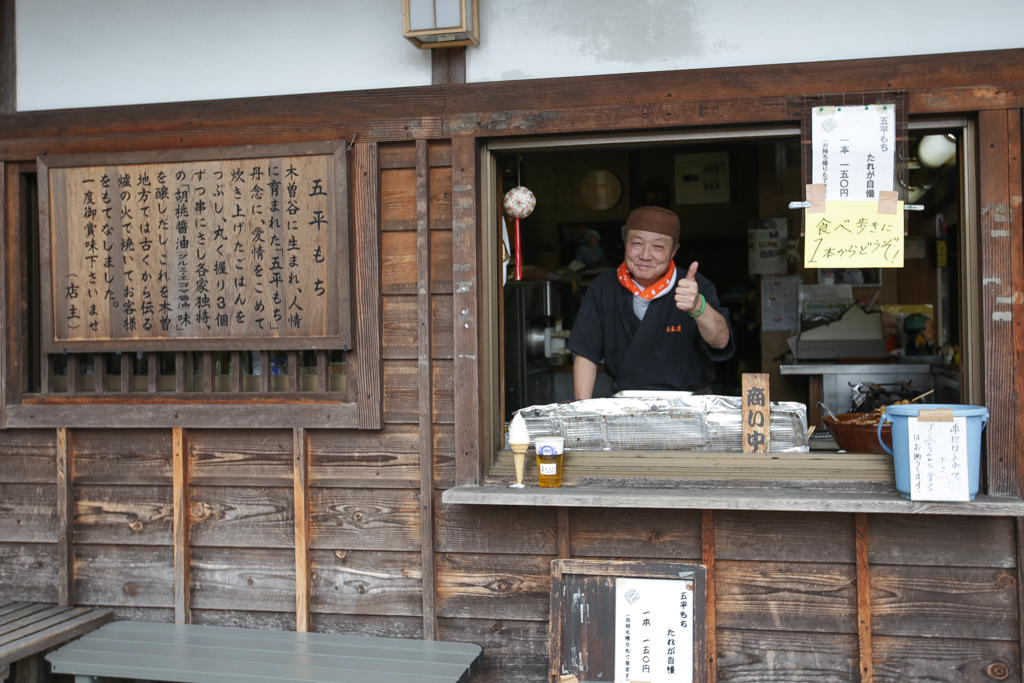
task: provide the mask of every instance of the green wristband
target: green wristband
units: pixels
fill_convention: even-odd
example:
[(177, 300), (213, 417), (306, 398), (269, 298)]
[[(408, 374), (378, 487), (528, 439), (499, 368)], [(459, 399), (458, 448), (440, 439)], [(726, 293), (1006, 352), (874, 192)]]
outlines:
[(706, 304), (706, 300), (703, 294), (700, 294), (702, 304), (699, 311), (695, 314), (690, 311), (686, 311), (692, 318), (696, 318), (700, 316), (704, 312)]

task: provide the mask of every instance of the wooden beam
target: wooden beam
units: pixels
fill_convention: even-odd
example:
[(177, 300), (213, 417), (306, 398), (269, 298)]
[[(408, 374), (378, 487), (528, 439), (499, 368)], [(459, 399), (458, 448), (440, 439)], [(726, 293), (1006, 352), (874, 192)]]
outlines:
[(857, 585), (857, 605), (860, 665), (859, 663), (860, 683), (873, 683), (873, 658), (872, 649), (870, 576), (868, 560), (868, 544), (867, 513), (855, 513), (855, 530)]
[(1019, 304), (1011, 303), (1022, 297), (1021, 290), (1014, 290), (1014, 271), (1020, 269), (1022, 232), (1020, 172), (1020, 114), (1018, 110), (982, 111), (978, 117), (980, 237), (983, 283), (981, 321), (984, 351), (984, 399), (991, 415), (986, 433), (987, 454), (988, 492), (992, 495), (1019, 495), (1018, 461), (1020, 456), (1017, 447), (1019, 416), (1015, 377), (1014, 316), (1024, 315)]
[(355, 312), (355, 347), (352, 354), (355, 362), (355, 387), (349, 389), (349, 398), (356, 401), (360, 429), (380, 429), (382, 425), (383, 404), (382, 377), (382, 301), (380, 292), (381, 248), (380, 213), (380, 187), (377, 143), (360, 143), (354, 145), (351, 179), (353, 259), (353, 301)]
[(307, 632), (311, 630), (310, 596), (311, 590), (311, 578), (309, 546), (310, 542), (309, 532), (310, 516), (308, 479), (309, 475), (308, 448), (308, 441), (306, 429), (296, 427), (293, 431), (294, 540), (296, 597), (296, 632)]
[(189, 457), (188, 430), (175, 427), (172, 431), (173, 451), (172, 474), (174, 563), (174, 605), (175, 623), (182, 624), (191, 623), (190, 595), (190, 548), (189, 544), (190, 528)]
[(570, 508), (562, 506), (557, 508), (557, 527), (558, 555), (559, 559), (571, 559), (571, 539), (570, 516)]
[[(0, 336), (0, 430), (6, 429), (6, 407), (9, 400), (8, 391), (8, 377), (11, 371), (8, 365), (8, 357), (7, 340), (5, 336)], [(4, 321), (5, 328), (11, 326), (7, 313), (7, 259), (0, 256), (0, 320)], [(7, 211), (0, 205), (0, 248), (5, 248), (8, 243), (7, 234), (8, 227), (7, 220)], [(4, 163), (0, 161), (0, 202), (4, 205), (8, 204), (6, 180), (7, 169)], [(9, 5), (13, 10), (14, 0), (3, 0), (5, 6)], [(2, 32), (0, 32), (0, 39), (2, 39)], [(0, 61), (4, 56), (0, 54)]]
[[(1018, 609), (1018, 615), (1024, 615), (1024, 590), (1021, 590), (1021, 586), (1024, 586), (1024, 517), (1016, 517), (1016, 560), (1018, 579), (1017, 585)], [(1021, 660), (1024, 663), (1024, 619), (1019, 619), (1020, 636), (1019, 641)]]
[(480, 383), (480, 348), (479, 331), (480, 310), (479, 291), (478, 207), (476, 199), (479, 184), (476, 140), (472, 138), (454, 138), (452, 142), (453, 281), (455, 429), (456, 482), (460, 485), (478, 485), (482, 479), (483, 463), (482, 451), (483, 405), (493, 397), (482, 397)]
[(714, 514), (712, 510), (703, 510), (701, 531), (702, 537), (702, 563), (706, 568), (705, 650), (706, 664), (706, 683), (715, 683), (717, 679), (717, 642), (716, 609), (715, 558), (715, 539)]
[(432, 85), (443, 85), (455, 83), (461, 84), (466, 82), (466, 46), (461, 47), (436, 49), (431, 49)]
[(56, 431), (57, 448), (56, 471), (57, 493), (57, 580), (58, 605), (67, 606), (74, 603), (74, 557), (73, 534), (73, 510), (74, 506), (72, 480), (73, 432), (60, 427)]
[[(1009, 202), (1012, 242), (1012, 253), (1011, 264), (1012, 272), (1013, 312), (1015, 316), (1024, 316), (1024, 239), (1024, 126), (1022, 122), (1022, 111), (1018, 109), (1008, 113), (1008, 174)], [(1018, 319), (1012, 327), (1014, 356), (1013, 361), (1013, 385), (1012, 394), (1017, 403), (1015, 430), (1015, 439), (1024, 436), (1024, 416), (1021, 396), (1024, 396), (1024, 321)], [(1016, 462), (1017, 496), (1024, 495), (1024, 458), (1017, 449), (1010, 451)]]
[(16, 58), (15, 0), (0, 0), (0, 114), (10, 114), (17, 111), (16, 88), (17, 81)]
[(135, 352), (122, 352), (120, 356), (120, 379), (121, 385), (120, 392), (123, 394), (131, 393), (133, 389), (134, 364), (135, 356)]
[(436, 577), (434, 551), (434, 461), (433, 438), (433, 371), (431, 341), (431, 257), (429, 208), (430, 200), (430, 171), (428, 141), (419, 139), (416, 143), (416, 202), (417, 224), (416, 240), (417, 286), (417, 310), (418, 404), (420, 468), (420, 498), (423, 632), (424, 640), (437, 640), (436, 604)]

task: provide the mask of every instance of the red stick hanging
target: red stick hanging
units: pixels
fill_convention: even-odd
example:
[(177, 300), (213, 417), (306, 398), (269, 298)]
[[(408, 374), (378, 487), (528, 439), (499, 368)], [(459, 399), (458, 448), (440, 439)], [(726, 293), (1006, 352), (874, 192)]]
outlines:
[(515, 218), (515, 265), (516, 281), (522, 281), (522, 263), (521, 250), (520, 227), (520, 223), (519, 218)]

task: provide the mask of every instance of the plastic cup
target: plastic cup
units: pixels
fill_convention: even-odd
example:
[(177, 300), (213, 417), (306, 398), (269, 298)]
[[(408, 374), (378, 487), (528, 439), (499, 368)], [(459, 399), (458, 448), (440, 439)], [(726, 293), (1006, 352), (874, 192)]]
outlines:
[(536, 454), (538, 466), (538, 485), (543, 488), (560, 487), (563, 467), (564, 437), (559, 436), (555, 437), (536, 437), (535, 442)]

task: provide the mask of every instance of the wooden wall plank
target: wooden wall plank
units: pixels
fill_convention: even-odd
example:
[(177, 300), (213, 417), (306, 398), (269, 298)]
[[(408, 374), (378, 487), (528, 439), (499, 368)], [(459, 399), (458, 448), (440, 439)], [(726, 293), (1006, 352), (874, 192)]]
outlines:
[(319, 487), (388, 488), (413, 488), (418, 485), (420, 468), (419, 449), (419, 427), (411, 424), (387, 424), (381, 431), (362, 431), (316, 430), (308, 431), (310, 468), (310, 486)]
[(440, 553), (475, 553), (557, 555), (557, 526), (556, 513), (553, 508), (523, 507), (471, 506), (451, 505), (438, 501), (435, 518), (436, 532), (435, 550)]
[(558, 559), (571, 559), (571, 537), (570, 508), (562, 506), (557, 508), (557, 535)]
[(227, 429), (223, 430), (189, 430), (190, 482), (199, 485), (250, 486), (291, 486), (293, 476), (292, 455), (292, 434), (290, 430), (258, 430)]
[(62, 606), (72, 605), (75, 601), (74, 584), (74, 573), (73, 498), (73, 486), (72, 479), (74, 452), (74, 435), (65, 429), (57, 429), (56, 481), (57, 487), (56, 495), (57, 577), (58, 604)]
[(925, 681), (937, 683), (951, 683), (970, 680), (987, 681), (1009, 680), (1014, 681), (1020, 680), (1021, 671), (1014, 643), (1005, 641), (982, 641), (963, 638), (951, 639), (929, 638), (875, 637), (875, 682), (880, 683), (903, 683), (907, 681)]
[(80, 545), (76, 547), (75, 568), (75, 603), (81, 605), (149, 607), (160, 607), (169, 608), (174, 606), (174, 568), (173, 551), (171, 547), (104, 545)]
[(15, 0), (3, 0), (0, 4), (0, 114), (14, 114), (17, 110), (16, 86), (17, 82), (16, 57)]
[(215, 548), (197, 547), (192, 550), (191, 605), (193, 609), (248, 610), (259, 612), (287, 612), (294, 615), (295, 601), (295, 575), (294, 552), (290, 549), (260, 548)]
[(75, 433), (75, 465), (74, 472), (76, 484), (115, 484), (170, 485), (172, 477), (172, 451), (171, 434), (169, 430), (147, 430), (135, 429), (121, 430), (77, 429)]
[(856, 603), (855, 568), (850, 565), (815, 563), (744, 562), (716, 560), (716, 616), (719, 628), (842, 633), (856, 633)]
[[(416, 235), (413, 231), (385, 232), (381, 235), (383, 260), (381, 276), (382, 280), (382, 292), (386, 295), (416, 295)], [(451, 294), (453, 290), (452, 256), (453, 242), (453, 232), (449, 230), (433, 230), (430, 234), (432, 259), (431, 264), (431, 292), (435, 294)]]
[(480, 370), (480, 304), (478, 288), (480, 280), (479, 249), (477, 241), (479, 208), (476, 199), (479, 175), (476, 140), (459, 138), (452, 142), (453, 166), (453, 181), (452, 262), (454, 294), (453, 298), (455, 363), (454, 367), (456, 428), (456, 478), (459, 485), (478, 485), (482, 479), (483, 457), (483, 413), (484, 399), (481, 395)]
[(731, 560), (801, 562), (825, 562), (854, 563), (856, 558), (849, 532), (852, 522), (852, 516), (832, 513), (779, 513), (715, 511), (715, 537), (717, 558)]
[(510, 555), (441, 553), (437, 555), (437, 617), (490, 618), (548, 621), (550, 607), (551, 575), (550, 563), (556, 556), (522, 554)]
[(76, 543), (173, 546), (173, 486), (136, 486), (76, 485), (74, 492), (74, 533)]
[(293, 543), (295, 555), (296, 599), (295, 611), (296, 615), (296, 632), (306, 632), (310, 630), (310, 605), (311, 579), (309, 546), (310, 512), (308, 496), (309, 492), (309, 462), (308, 441), (305, 429), (294, 429), (293, 445), (294, 479), (293, 495), (294, 503), (294, 520)]
[[(403, 168), (416, 168), (416, 142), (412, 140), (382, 143), (379, 148), (380, 169)], [(451, 149), (450, 140), (444, 139), (437, 139), (425, 137), (421, 139), (430, 139), (429, 158), (431, 167), (451, 167)]]
[(415, 230), (417, 223), (416, 170), (415, 168), (382, 169), (380, 173), (381, 210), (381, 230)]
[(548, 626), (546, 622), (505, 619), (483, 619), (441, 618), (439, 622), (438, 639), (477, 643), (483, 647), (483, 655), (480, 670), (470, 679), (474, 683), (532, 683), (547, 680), (548, 660)]
[(413, 617), (366, 615), (361, 615), (330, 613), (314, 613), (312, 619), (314, 630), (319, 633), (332, 633), (373, 637), (392, 637), (414, 639), (422, 639), (422, 620), (419, 616)]
[[(1022, 124), (1022, 110), (1018, 108), (1007, 112), (1007, 152), (1008, 162), (1007, 183), (1009, 190), (1008, 202), (1012, 252), (1011, 259), (1011, 286), (1016, 316), (1024, 315), (1024, 261), (1024, 148), (1024, 128)], [(1013, 324), (1012, 329), (1013, 356), (1012, 360), (1014, 369), (1012, 394), (1016, 398), (1018, 409), (1015, 415), (1014, 435), (1019, 439), (1024, 433), (1024, 415), (1020, 414), (1021, 397), (1024, 392), (1024, 324)], [(1018, 483), (1017, 495), (1024, 495), (1024, 459), (1018, 451), (1011, 458), (1016, 462), (1016, 479)]]
[(455, 485), (454, 424), (434, 424), (435, 483), (435, 488), (446, 489)]
[(717, 679), (717, 664), (718, 660), (717, 637), (717, 583), (716, 564), (717, 552), (716, 541), (715, 512), (710, 510), (702, 510), (701, 517), (702, 563), (706, 569), (705, 584), (706, 588), (704, 633), (705, 637), (705, 674), (707, 683), (715, 683)]
[(874, 683), (871, 617), (871, 595), (870, 572), (868, 560), (868, 528), (867, 515), (859, 512), (855, 517), (855, 525), (857, 603), (858, 636), (859, 650), (859, 670), (861, 683)]
[(315, 488), (310, 490), (311, 548), (323, 549), (421, 551), (419, 491), (395, 489), (341, 489)]
[(832, 683), (859, 683), (857, 667), (857, 636), (843, 634), (720, 629), (718, 633), (718, 680), (724, 683), (760, 683), (767, 680), (791, 683), (814, 681), (828, 681)]
[(291, 549), (294, 545), (295, 534), (293, 489), (281, 487), (211, 487), (192, 484), (189, 488), (189, 543), (191, 547), (207, 546), (228, 547), (259, 547)]
[(56, 544), (0, 542), (0, 568), (2, 568), (3, 581), (0, 581), (0, 599), (7, 601), (30, 601), (48, 603), (56, 603), (58, 599), (58, 584), (57, 575), (58, 553)]
[(982, 517), (968, 519), (954, 516), (878, 515), (868, 516), (869, 544), (869, 560), (872, 565), (920, 565), (1011, 568), (1016, 566), (1014, 518)]
[(0, 542), (57, 543), (57, 507), (55, 503), (57, 492), (57, 486), (53, 484), (0, 484)]
[(388, 552), (345, 550), (314, 550), (311, 555), (314, 577), (311, 598), (311, 609), (317, 613), (376, 615), (422, 616), (422, 575), (420, 563), (421, 555), (413, 552)]
[(984, 392), (990, 418), (986, 429), (988, 492), (994, 495), (1019, 495), (1018, 465), (1016, 455), (1018, 408), (1018, 398), (1015, 392), (1013, 334), (1012, 315), (1012, 308), (996, 303), (996, 297), (1014, 297), (1012, 286), (1014, 247), (1022, 238), (1018, 227), (1016, 238), (1012, 237), (1012, 220), (1010, 213), (1011, 193), (1015, 190), (1009, 187), (1009, 150), (1010, 113), (1004, 110), (980, 112), (978, 116), (980, 236), (982, 280), (991, 284), (983, 286), (981, 320), (985, 362)]
[[(383, 358), (388, 359), (413, 359), (418, 357), (417, 312), (416, 300), (410, 295), (391, 295), (383, 297)], [(453, 359), (452, 316), (452, 296), (443, 294), (431, 296), (431, 313), (430, 350), (431, 358), (444, 359)]]
[[(385, 420), (389, 423), (418, 423), (419, 409), (419, 374), (417, 361), (393, 360), (384, 362), (384, 406)], [(448, 360), (435, 360), (432, 365), (432, 380), (433, 414), (435, 423), (454, 423), (454, 389), (453, 362)]]
[(189, 434), (185, 429), (175, 428), (172, 432), (172, 448), (173, 550), (173, 604), (175, 612), (175, 623), (186, 624), (191, 622), (191, 594), (190, 590), (191, 572), (191, 498)]
[(0, 467), (0, 483), (34, 483), (51, 484), (56, 482), (56, 473), (54, 466), (57, 450), (55, 430), (50, 429), (28, 430), (0, 430), (0, 453), (2, 453), (2, 467)]
[(285, 612), (258, 611), (242, 609), (227, 610), (209, 609), (193, 609), (193, 623), (197, 624), (280, 631), (296, 631), (295, 613), (291, 611)]
[(569, 511), (572, 540), (571, 553), (573, 557), (626, 557), (640, 559), (673, 559), (695, 561), (701, 557), (701, 517), (698, 511), (643, 509), (596, 509), (574, 508)]
[(381, 356), (381, 273), (380, 182), (376, 143), (358, 142), (354, 146), (351, 176), (353, 264), (355, 268), (352, 299), (356, 313), (355, 318), (356, 323), (354, 351), (351, 355), (355, 357), (354, 387), (349, 389), (349, 397), (357, 402), (359, 428), (364, 429), (380, 429), (382, 421), (383, 403)]
[(420, 507), (422, 596), (423, 633), (426, 640), (436, 640), (436, 580), (434, 554), (434, 518), (433, 392), (434, 378), (431, 349), (432, 345), (432, 303), (430, 279), (431, 249), (430, 230), (430, 186), (429, 145), (425, 139), (416, 142), (416, 163), (415, 176), (416, 198), (417, 272), (417, 363), (419, 379), (418, 404), (420, 467), (419, 477), (420, 489)]
[(999, 569), (944, 567), (872, 566), (870, 581), (872, 589), (872, 627), (874, 634), (955, 638), (1016, 640), (1020, 635), (1018, 622), (1016, 572)]

